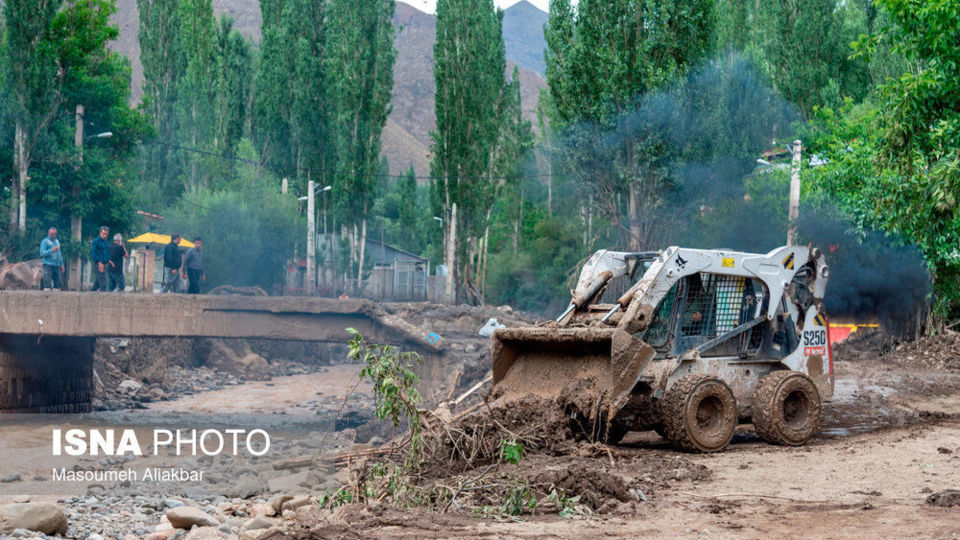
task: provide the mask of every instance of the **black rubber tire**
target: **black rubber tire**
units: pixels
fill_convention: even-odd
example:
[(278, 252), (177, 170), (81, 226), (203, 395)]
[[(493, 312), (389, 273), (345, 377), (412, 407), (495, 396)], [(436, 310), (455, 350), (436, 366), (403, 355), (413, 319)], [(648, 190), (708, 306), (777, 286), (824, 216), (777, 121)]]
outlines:
[(783, 370), (770, 373), (762, 378), (755, 392), (752, 406), (754, 427), (758, 435), (768, 443), (792, 446), (802, 445), (819, 432), (821, 425), (821, 400), (816, 386), (810, 378), (804, 374), (796, 371)]
[(679, 379), (667, 391), (662, 405), (664, 429), (667, 439), (684, 450), (705, 453), (722, 451), (728, 447), (737, 423), (737, 411), (735, 398), (731, 390), (723, 381), (711, 376), (700, 374), (690, 374)]

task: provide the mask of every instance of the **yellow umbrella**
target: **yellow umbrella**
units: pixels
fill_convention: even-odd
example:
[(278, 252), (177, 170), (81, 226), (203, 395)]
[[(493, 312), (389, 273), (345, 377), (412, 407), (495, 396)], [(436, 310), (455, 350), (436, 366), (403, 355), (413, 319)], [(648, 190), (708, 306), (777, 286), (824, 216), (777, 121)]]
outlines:
[[(127, 241), (129, 243), (134, 243), (155, 244), (166, 245), (170, 243), (171, 239), (170, 235), (166, 235), (149, 232), (147, 232)], [(178, 244), (180, 246), (190, 248), (194, 247), (193, 243), (181, 238)]]

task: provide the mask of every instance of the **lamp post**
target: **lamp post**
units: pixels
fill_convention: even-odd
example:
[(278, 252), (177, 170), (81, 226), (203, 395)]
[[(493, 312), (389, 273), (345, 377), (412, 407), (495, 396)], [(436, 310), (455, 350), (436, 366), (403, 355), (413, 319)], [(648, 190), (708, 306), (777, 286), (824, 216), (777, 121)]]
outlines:
[[(84, 106), (79, 103), (76, 107), (75, 124), (75, 145), (78, 157), (77, 176), (72, 189), (72, 195), (74, 202), (79, 198), (80, 186), (79, 176), (81, 172), (83, 160), (83, 144), (85, 140), (95, 139), (110, 138), (114, 135), (110, 130), (85, 137), (84, 132)], [(81, 271), (82, 265), (79, 250), (70, 259), (67, 288), (71, 290), (81, 290), (82, 286)], [(82, 239), (82, 217), (72, 210), (71, 215), (71, 242), (78, 246)]]
[[(307, 294), (312, 294), (315, 292), (316, 278), (316, 249), (315, 196), (317, 191), (327, 192), (331, 190), (332, 186), (326, 186), (322, 188), (315, 187), (315, 181), (309, 180), (308, 185), (307, 203), (308, 223), (307, 254), (307, 283), (305, 286)], [(324, 233), (326, 236), (326, 205), (324, 205)]]

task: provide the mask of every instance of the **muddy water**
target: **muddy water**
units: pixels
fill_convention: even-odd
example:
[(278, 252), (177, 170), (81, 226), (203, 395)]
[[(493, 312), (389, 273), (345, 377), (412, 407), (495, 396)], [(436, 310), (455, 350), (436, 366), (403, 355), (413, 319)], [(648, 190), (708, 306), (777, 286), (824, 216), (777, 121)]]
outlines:
[[(148, 404), (148, 409), (69, 415), (0, 415), (0, 479), (19, 474), (20, 480), (0, 483), (0, 503), (11, 502), (15, 495), (31, 495), (33, 500), (50, 500), (87, 493), (92, 484), (110, 485), (105, 481), (63, 481), (52, 478), (56, 469), (89, 471), (134, 469), (142, 477), (145, 469), (164, 468), (205, 471), (205, 482), (167, 483), (137, 483), (143, 493), (171, 493), (190, 484), (229, 486), (233, 472), (248, 470), (265, 479), (271, 462), (296, 455), (321, 454), (335, 450), (344, 441), (328, 434), (341, 407), (348, 412), (372, 408), (369, 386), (357, 382), (358, 365), (330, 366), (326, 372), (275, 378), (187, 396), (176, 400)], [(89, 441), (90, 430), (114, 430), (114, 443), (119, 444), (123, 430), (132, 430), (143, 457), (129, 452), (124, 456), (90, 455), (89, 450), (82, 456), (66, 455), (69, 442), (61, 439), (61, 456), (54, 455), (53, 431), (57, 430), (82, 429)], [(217, 430), (225, 439), (225, 448), (218, 457), (210, 458), (187, 443), (180, 446), (181, 455), (175, 455), (176, 442), (153, 449), (154, 438), (164, 439), (166, 435), (156, 430), (180, 431), (188, 441), (192, 431)], [(245, 434), (257, 429), (262, 430), (270, 437), (270, 449), (261, 457), (254, 456), (246, 448)], [(238, 456), (232, 456), (232, 435), (225, 430), (245, 430), (238, 437)], [(251, 437), (252, 451), (263, 452), (263, 436)], [(213, 451), (218, 448), (218, 439), (211, 433), (206, 449)], [(344, 406), (344, 397), (349, 393), (350, 397)]]

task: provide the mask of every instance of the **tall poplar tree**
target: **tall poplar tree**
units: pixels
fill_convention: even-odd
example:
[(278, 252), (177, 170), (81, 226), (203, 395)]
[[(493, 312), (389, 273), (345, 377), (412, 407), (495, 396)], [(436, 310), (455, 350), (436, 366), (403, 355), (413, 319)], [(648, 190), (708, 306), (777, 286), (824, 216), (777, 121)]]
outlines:
[[(478, 233), (485, 218), (496, 186), (489, 177), (493, 175), (496, 150), (501, 137), (501, 107), (505, 86), (505, 49), (502, 34), (502, 11), (496, 8), (492, 0), (439, 0), (437, 7), (437, 37), (434, 49), (435, 104), (437, 124), (433, 133), (431, 174), (437, 177), (432, 188), (434, 205), (444, 216), (444, 243), (446, 250), (445, 261), (456, 282), (459, 271), (459, 238)], [(448, 289), (449, 300), (455, 300), (456, 291)]]
[(367, 218), (380, 177), (379, 163), (382, 131), (388, 117), (393, 86), (393, 68), (397, 53), (394, 44), (395, 29), (392, 22), (395, 6), (394, 0), (370, 0), (363, 2), (352, 0), (333, 0), (328, 4), (327, 63), (326, 76), (331, 99), (331, 123), (335, 142), (336, 176), (333, 181), (335, 198), (343, 223), (360, 227), (359, 238), (354, 234), (354, 240), (358, 247), (358, 280), (362, 275)]
[(263, 162), (280, 176), (305, 179), (308, 168), (328, 169), (329, 143), (327, 132), (329, 122), (325, 78), (325, 3), (308, 0), (261, 0), (262, 21), (259, 66), (255, 77), (251, 127), (253, 141)]
[(138, 39), (140, 46), (140, 57), (144, 72), (144, 109), (151, 117), (157, 136), (156, 144), (145, 149), (148, 171), (154, 178), (161, 193), (170, 199), (179, 193), (178, 176), (172, 145), (176, 143), (175, 134), (177, 127), (177, 95), (179, 82), (186, 70), (186, 56), (183, 51), (181, 35), (179, 2), (175, 0), (137, 0), (139, 19)]

